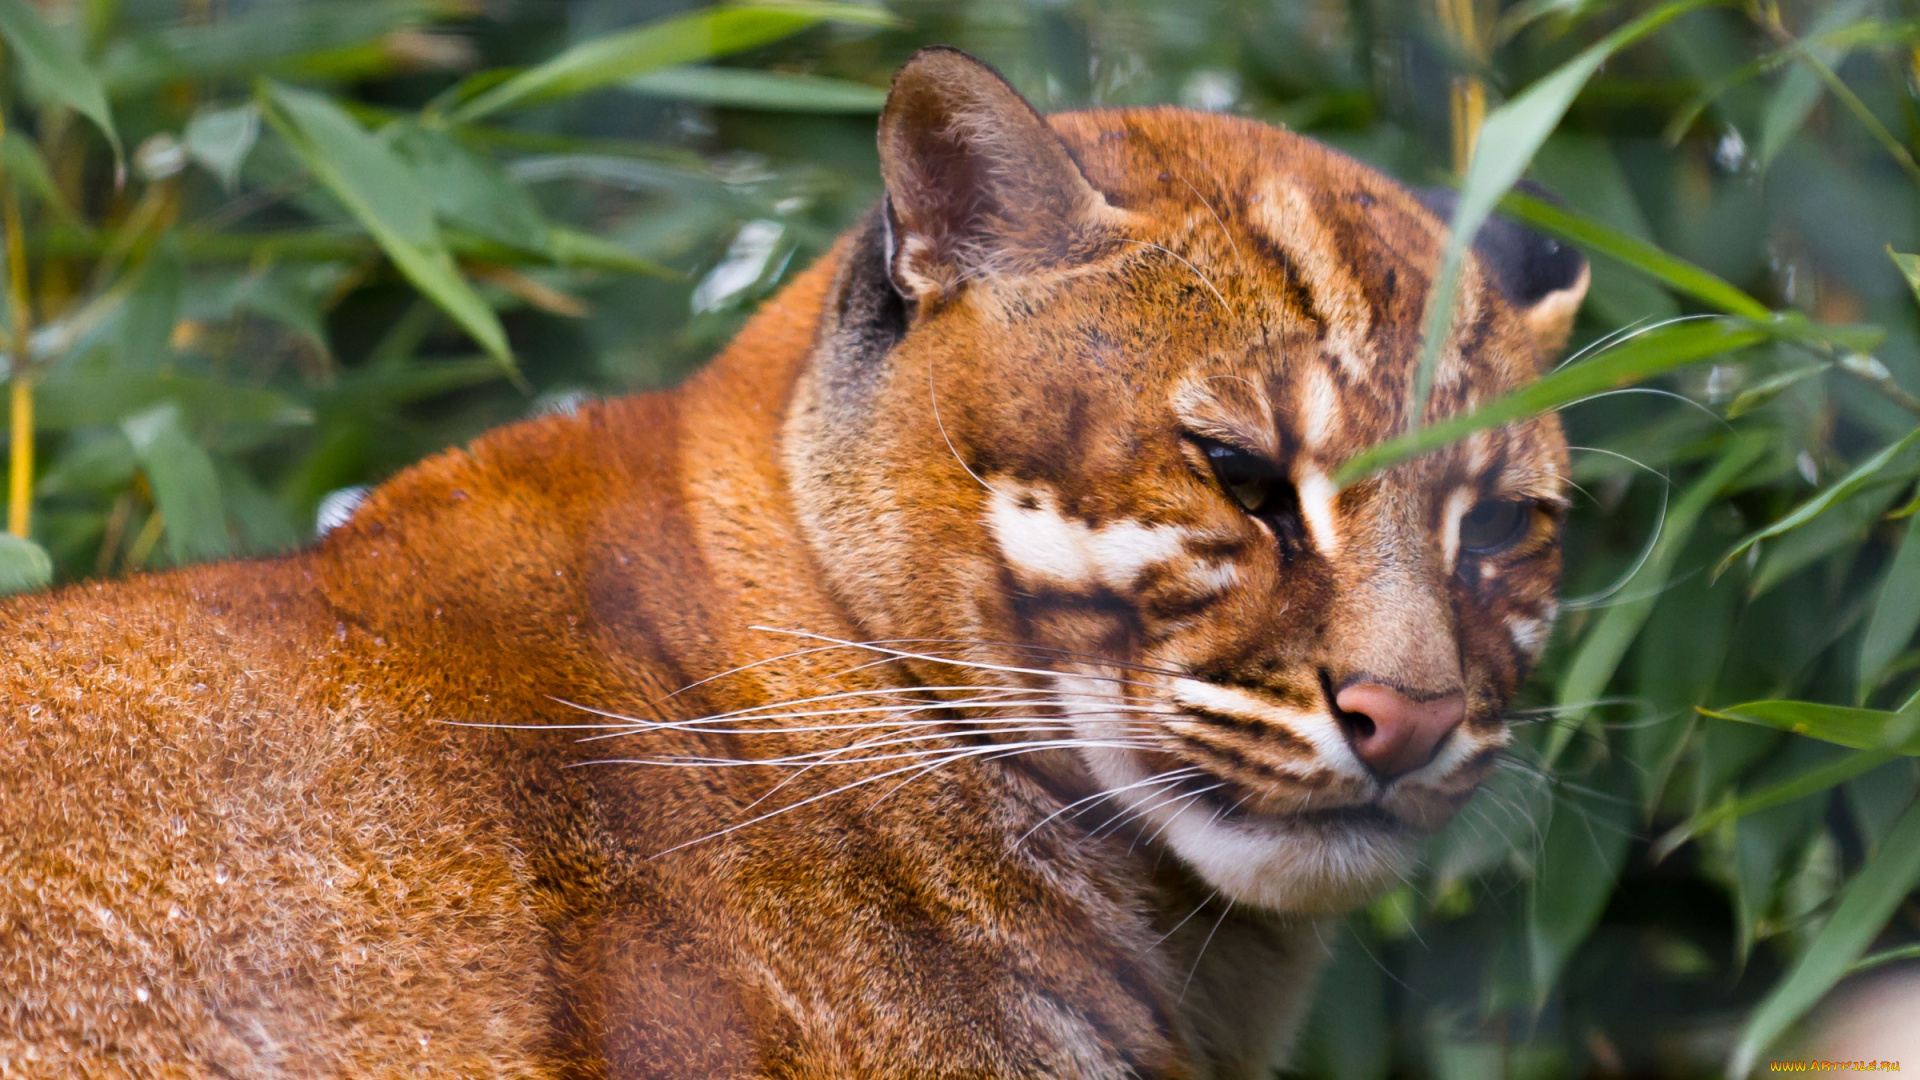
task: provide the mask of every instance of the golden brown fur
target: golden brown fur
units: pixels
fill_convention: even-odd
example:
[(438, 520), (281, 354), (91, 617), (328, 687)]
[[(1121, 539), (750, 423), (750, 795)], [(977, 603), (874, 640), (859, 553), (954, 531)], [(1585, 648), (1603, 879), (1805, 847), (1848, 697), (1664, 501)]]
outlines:
[[(1562, 445), (1551, 419), (1488, 434), (1302, 509), (1305, 539), (1282, 557), (1274, 529), (1222, 497), (1190, 437), (1266, 440), (1275, 458), (1332, 464), (1396, 430), (1441, 223), (1388, 180), (1309, 142), (1250, 122), (1156, 109), (1055, 116), (1048, 127), (971, 60), (936, 50), (908, 66), (881, 126), (891, 205), (780, 294), (711, 367), (682, 387), (499, 430), (402, 473), (310, 552), (13, 599), (0, 612), (0, 1076), (1232, 1077), (1265, 1075), (1304, 1009), (1320, 949), (1312, 920), (1368, 895), (1472, 789), (1504, 735), (1498, 714), (1532, 657), (1514, 620), (1551, 619)], [(1489, 748), (1441, 775), (1372, 780), (1325, 745), (1321, 675), (1465, 697), (1468, 717), (1449, 743)], [(1518, 385), (1543, 362), (1537, 330), (1475, 270), (1432, 407), (1438, 416)], [(1525, 540), (1470, 572), (1443, 549), (1455, 488), (1541, 500)], [(1133, 768), (1216, 778), (1110, 793)], [(1211, 864), (1271, 835), (1272, 859)], [(1192, 704), (1213, 686), (1249, 705)]]

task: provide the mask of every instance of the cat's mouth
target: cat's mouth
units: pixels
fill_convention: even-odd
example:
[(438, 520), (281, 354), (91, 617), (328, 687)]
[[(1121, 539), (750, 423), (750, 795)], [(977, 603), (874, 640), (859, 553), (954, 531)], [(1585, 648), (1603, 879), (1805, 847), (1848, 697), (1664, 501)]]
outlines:
[(1402, 831), (1409, 829), (1410, 825), (1377, 801), (1369, 800), (1340, 805), (1281, 810), (1261, 808), (1261, 793), (1236, 782), (1215, 777), (1186, 780), (1184, 785), (1198, 806), (1202, 806), (1222, 823), (1240, 825)]

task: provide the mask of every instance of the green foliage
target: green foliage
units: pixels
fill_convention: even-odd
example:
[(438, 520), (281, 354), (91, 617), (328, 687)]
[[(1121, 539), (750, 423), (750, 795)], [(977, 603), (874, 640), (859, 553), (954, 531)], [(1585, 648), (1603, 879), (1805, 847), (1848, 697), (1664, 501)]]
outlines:
[[(1589, 253), (1594, 281), (1569, 361), (1517, 393), (1389, 440), (1341, 469), (1344, 482), (1491, 425), (1557, 411), (1575, 446), (1565, 605), (1555, 639), (1514, 714), (1517, 744), (1406, 889), (1327, 936), (1337, 955), (1303, 1043), (1302, 1072), (1330, 1077), (1721, 1073), (1761, 1058), (1849, 971), (1915, 957), (1920, 720), (1920, 256), (1920, 123), (1913, 0), (1540, 0), (1482, 5), (1485, 56), (1436, 24), (1430, 0), (1217, 0), (770, 2), (703, 8), (596, 0), (478, 10), (443, 0), (319, 0), (223, 5), (164, 0), (73, 9), (5, 0), (0, 199), (19, 204), (27, 317), (27, 348), (6, 367), (35, 403), (32, 540), (0, 538), (0, 592), (308, 543), (320, 503), (508, 419), (677, 381), (878, 196), (871, 122), (892, 69), (922, 43), (953, 43), (988, 58), (1043, 109), (1170, 102), (1230, 110), (1309, 133), (1415, 185), (1461, 184), (1456, 226), (1502, 211)], [(1465, 178), (1452, 176), (1449, 93), (1458, 77), (1480, 78), (1495, 103)], [(1466, 252), (1463, 230), (1440, 268), (1442, 302)], [(1524, 175), (1546, 184), (1561, 204), (1508, 191)], [(1444, 301), (1430, 309), (1430, 347), (1453, 315)]]
[(0, 534), (0, 595), (45, 587), (52, 579), (53, 567), (45, 551), (30, 541), (7, 534)]

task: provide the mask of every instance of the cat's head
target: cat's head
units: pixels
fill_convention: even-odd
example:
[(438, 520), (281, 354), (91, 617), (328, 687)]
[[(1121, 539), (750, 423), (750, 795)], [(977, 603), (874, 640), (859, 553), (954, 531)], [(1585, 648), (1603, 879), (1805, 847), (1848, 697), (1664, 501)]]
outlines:
[[(1015, 749), (1063, 746), (1079, 783), (1109, 798), (1228, 898), (1275, 910), (1331, 910), (1362, 900), (1405, 870), (1418, 836), (1443, 824), (1472, 794), (1510, 737), (1501, 712), (1545, 642), (1554, 616), (1567, 471), (1562, 430), (1551, 415), (1486, 431), (1338, 490), (1330, 477), (1353, 454), (1403, 431), (1425, 306), (1445, 235), (1444, 221), (1397, 183), (1320, 144), (1256, 122), (1167, 108), (1041, 116), (991, 70), (953, 49), (919, 53), (898, 75), (879, 127), (886, 203), (850, 247), (787, 433), (796, 505), (834, 588), (872, 636), (936, 658), (914, 662), (941, 684), (1026, 688), (1020, 695), (973, 699), (972, 717)], [(1564, 341), (1587, 280), (1583, 260), (1543, 239), (1504, 225), (1466, 265), (1455, 327), (1435, 372), (1426, 421), (1474, 408), (1534, 378)]]

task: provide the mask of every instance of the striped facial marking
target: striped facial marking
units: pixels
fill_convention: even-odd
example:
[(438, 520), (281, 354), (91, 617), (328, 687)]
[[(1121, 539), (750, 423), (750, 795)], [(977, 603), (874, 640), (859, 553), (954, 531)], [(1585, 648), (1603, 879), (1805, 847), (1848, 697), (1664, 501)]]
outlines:
[(1149, 569), (1179, 557), (1184, 551), (1184, 530), (1171, 526), (1148, 526), (1129, 520), (1095, 524), (1063, 515), (1055, 493), (1039, 487), (1023, 486), (1005, 478), (994, 478), (986, 516), (988, 527), (1006, 562), (1023, 584), (1077, 590), (1098, 588), (1125, 592)]

